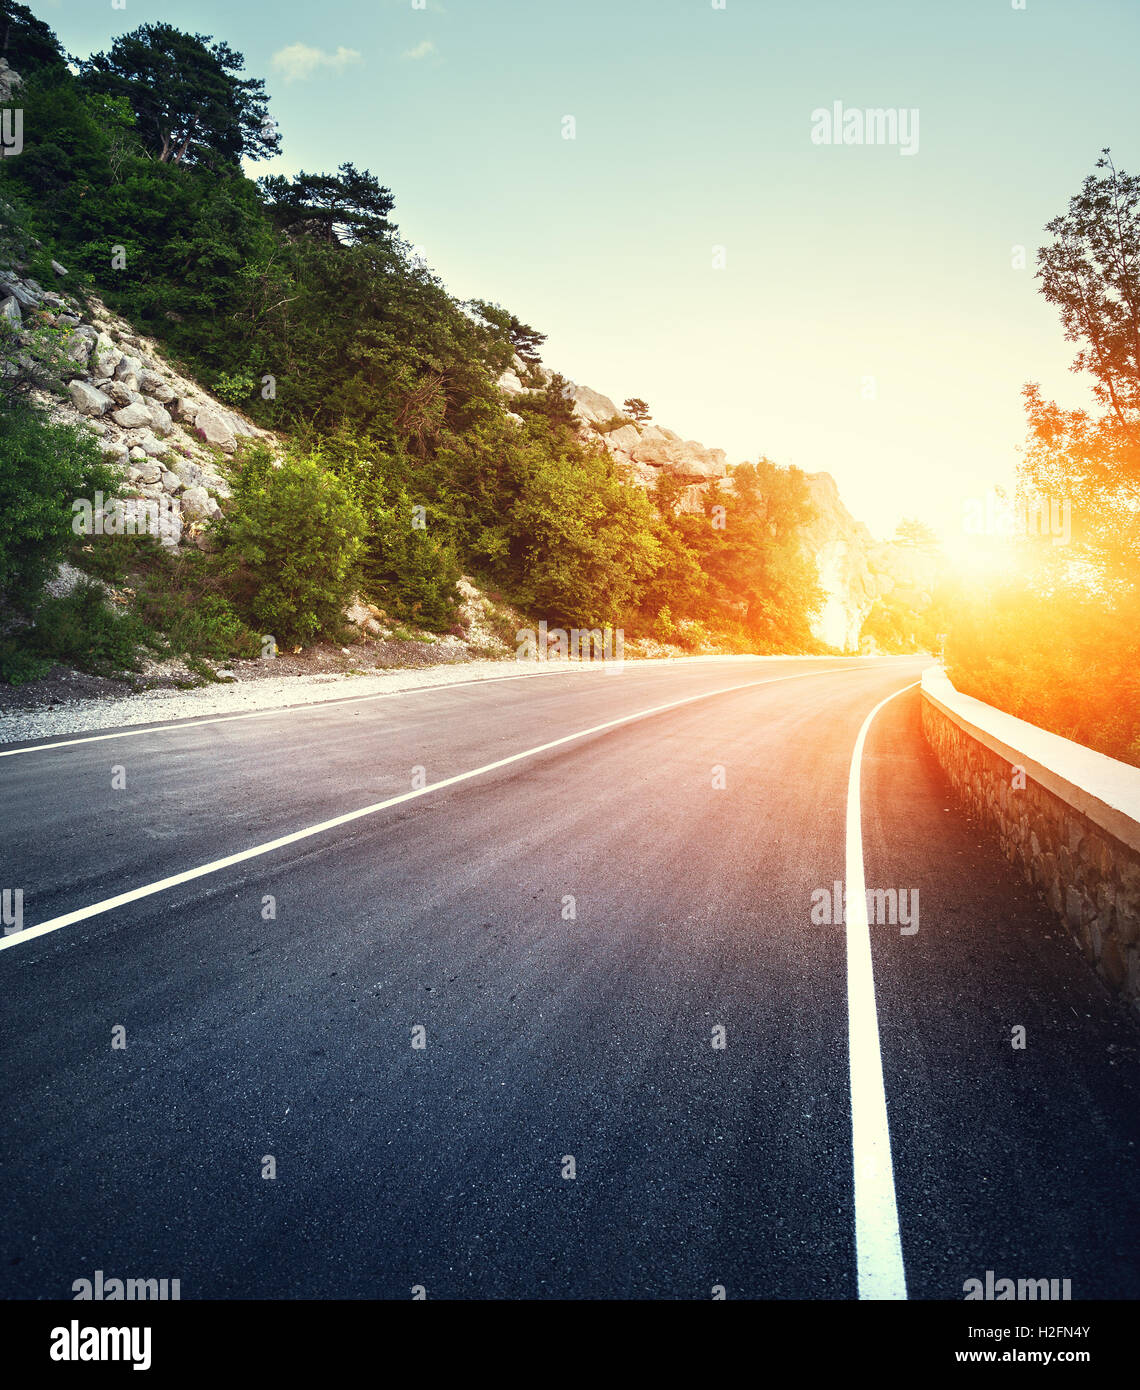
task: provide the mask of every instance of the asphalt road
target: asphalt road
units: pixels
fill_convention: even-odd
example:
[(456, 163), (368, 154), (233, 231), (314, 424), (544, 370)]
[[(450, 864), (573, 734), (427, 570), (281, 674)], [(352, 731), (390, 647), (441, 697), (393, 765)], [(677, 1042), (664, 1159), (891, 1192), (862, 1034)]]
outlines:
[[(557, 746), (167, 887), (1, 949), (3, 1102), (0, 1108), (0, 1297), (67, 1298), (77, 1278), (179, 1278), (182, 1298), (427, 1297), (712, 1298), (854, 1299), (857, 1294), (845, 927), (812, 923), (812, 893), (845, 879), (847, 780), (857, 733), (874, 705), (918, 677), (923, 660), (735, 660), (559, 674), (420, 691), (41, 749), (0, 759), (4, 820), (3, 887), (23, 887), (25, 929), (549, 743)], [(919, 931), (870, 926), (899, 1237), (909, 1298), (961, 1299), (967, 1278), (1069, 1278), (1074, 1299), (1140, 1297), (1139, 1029), (1105, 994), (1062, 931), (958, 808), (922, 740), (913, 688), (884, 706), (870, 727), (862, 767), (862, 849), (867, 886), (920, 891)]]

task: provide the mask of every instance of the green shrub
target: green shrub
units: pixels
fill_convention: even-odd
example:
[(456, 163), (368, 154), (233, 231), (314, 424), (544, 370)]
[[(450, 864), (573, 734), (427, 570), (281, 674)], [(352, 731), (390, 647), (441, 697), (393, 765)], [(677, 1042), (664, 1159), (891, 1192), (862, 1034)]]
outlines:
[(72, 548), (70, 562), (88, 574), (131, 593), (133, 609), (145, 625), (157, 635), (171, 654), (220, 660), (258, 656), (261, 641), (241, 619), (224, 592), (225, 579), (220, 558), (192, 547), (170, 550), (148, 535), (95, 536)]
[(364, 592), (394, 617), (441, 633), (452, 627), (459, 607), (456, 583), (462, 570), (447, 534), (436, 535), (436, 528), (444, 524), (425, 510), (419, 515), (426, 524), (422, 528), (414, 525), (413, 503), (401, 488), (387, 505), (374, 505), (367, 511), (369, 526), (363, 554), (362, 573)]
[(232, 406), (239, 406), (248, 401), (253, 394), (257, 384), (254, 377), (248, 373), (231, 374), (223, 372), (215, 380), (214, 395), (223, 402)]
[(51, 424), (28, 406), (19, 404), (0, 413), (0, 568), (0, 596), (22, 608), (32, 603), (73, 540), (73, 500), (91, 496), (97, 490), (112, 494), (116, 481), (114, 473), (102, 463), (96, 443), (73, 428)]
[(261, 633), (273, 635), (280, 647), (314, 640), (325, 634), (335, 635), (343, 625), (343, 612), (358, 585), (360, 562), (366, 525), (364, 514), (343, 482), (314, 456), (292, 458), (275, 468), (269, 450), (260, 443), (245, 453), (233, 473), (233, 498), (218, 530), (230, 594), (238, 613)]
[(66, 596), (45, 599), (34, 610), (34, 649), (46, 657), (102, 676), (141, 669), (137, 653), (142, 646), (154, 646), (153, 635), (135, 615), (115, 610), (99, 585), (83, 581)]
[(12, 686), (17, 686), (42, 677), (49, 671), (52, 663), (32, 650), (18, 634), (0, 639), (0, 681)]
[(143, 647), (156, 647), (154, 636), (134, 614), (115, 611), (100, 585), (84, 580), (65, 596), (45, 598), (32, 609), (30, 625), (0, 642), (0, 678), (14, 685), (42, 676), (56, 662), (105, 677), (140, 669), (139, 652)]

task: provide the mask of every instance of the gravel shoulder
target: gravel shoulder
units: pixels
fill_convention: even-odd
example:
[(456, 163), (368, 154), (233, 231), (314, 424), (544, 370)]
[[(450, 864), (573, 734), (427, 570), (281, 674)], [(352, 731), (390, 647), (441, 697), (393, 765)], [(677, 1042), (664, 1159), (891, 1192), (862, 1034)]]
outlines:
[[(136, 691), (120, 682), (68, 673), (74, 682), (61, 675), (50, 704), (14, 709), (8, 695), (20, 693), (0, 686), (0, 745), (152, 724), (307, 705), (368, 695), (513, 677), (545, 679), (597, 673), (598, 663), (553, 660), (542, 663), (504, 659), (484, 659), (380, 671), (266, 675), (185, 689), (167, 687)], [(627, 663), (627, 668), (732, 661), (743, 663), (804, 660), (819, 661), (818, 657), (707, 656), (645, 658)]]
[[(100, 693), (90, 691), (90, 677), (77, 683), (75, 697), (47, 708), (14, 710), (0, 707), (0, 745), (108, 729), (311, 704), (363, 695), (395, 693), (403, 690), (522, 675), (539, 676), (534, 662), (486, 660), (411, 669), (393, 669), (378, 673), (294, 675), (228, 682), (185, 690), (167, 688), (137, 691), (107, 689), (121, 683), (104, 681)], [(565, 674), (574, 669), (566, 662)]]

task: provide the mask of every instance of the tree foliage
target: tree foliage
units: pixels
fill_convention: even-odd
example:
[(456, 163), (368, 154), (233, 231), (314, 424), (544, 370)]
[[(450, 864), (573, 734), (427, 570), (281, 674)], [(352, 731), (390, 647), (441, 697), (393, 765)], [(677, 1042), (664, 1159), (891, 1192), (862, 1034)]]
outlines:
[(384, 240), (393, 228), (387, 217), (394, 205), (392, 194), (367, 170), (359, 171), (350, 163), (343, 163), (336, 174), (310, 174), (303, 171), (294, 177), (274, 176), (262, 178), (259, 182), (277, 226), (291, 233), (313, 235), (331, 243), (350, 244)]
[(0, 491), (5, 503), (0, 509), (0, 600), (25, 608), (35, 597), (66, 552), (73, 538), (73, 502), (82, 497), (90, 500), (97, 489), (112, 494), (116, 479), (103, 463), (93, 441), (68, 427), (48, 423), (25, 403), (10, 403), (0, 414)]
[[(242, 55), (208, 37), (150, 23), (122, 37), (72, 75), (27, 25), (45, 57), (24, 88), (26, 146), (20, 158), (0, 162), (0, 194), (26, 214), (27, 228), (117, 310), (258, 423), (292, 435), (294, 457), (276, 470), (254, 449), (242, 464), (219, 536), (219, 572), (210, 572), (208, 633), (188, 636), (202, 651), (234, 644), (242, 620), (286, 644), (337, 631), (342, 604), (357, 587), (394, 617), (444, 632), (456, 621), (456, 577), (471, 572), (538, 617), (583, 628), (610, 623), (691, 645), (723, 640), (743, 650), (813, 649), (809, 621), (818, 601), (814, 565), (796, 535), (810, 511), (802, 476), (763, 461), (743, 470), (697, 514), (682, 509), (683, 484), (670, 476), (650, 495), (584, 435), (566, 379), (539, 367), (545, 335), (499, 304), (477, 299), (461, 304), (398, 233), (390, 190), (366, 168), (249, 180), (238, 163), (278, 149), (262, 82), (244, 77)], [(505, 402), (495, 382), (518, 359), (525, 392)], [(174, 606), (153, 575), (151, 608), (165, 624)], [(267, 376), (276, 388), (263, 396), (256, 387)]]
[(245, 58), (224, 42), (215, 42), (210, 36), (186, 34), (165, 23), (153, 23), (116, 38), (108, 52), (95, 54), (80, 64), (81, 84), (86, 91), (126, 98), (135, 114), (137, 127), (145, 147), (163, 163), (236, 162), (243, 158), (262, 159), (280, 151), (280, 137), (268, 114), (268, 100), (263, 79), (241, 78)]
[(57, 38), (48, 25), (36, 17), (27, 6), (14, 0), (0, 0), (0, 57), (6, 59), (10, 67), (25, 79), (45, 68), (63, 68), (66, 63), (66, 56)]
[(1023, 502), (1045, 505), (1063, 517), (1068, 535), (1028, 537), (1017, 543), (1017, 576), (980, 585), (960, 598), (950, 630), (946, 654), (960, 687), (1047, 728), (1115, 756), (1140, 763), (1140, 627), (1135, 619), (1140, 608), (1140, 178), (1117, 170), (1107, 149), (1064, 213), (1046, 225), (1052, 240), (1037, 253), (1042, 293), (1059, 311), (1066, 338), (1078, 346), (1073, 369), (1088, 375), (1098, 410), (1068, 409), (1044, 398), (1035, 383), (1025, 387), (1029, 440), (1018, 473)]

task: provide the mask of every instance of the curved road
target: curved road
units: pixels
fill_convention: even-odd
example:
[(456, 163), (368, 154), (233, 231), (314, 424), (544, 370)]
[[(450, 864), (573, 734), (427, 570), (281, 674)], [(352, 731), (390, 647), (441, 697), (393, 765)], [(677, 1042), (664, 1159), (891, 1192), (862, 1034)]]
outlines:
[[(968, 1278), (1069, 1278), (1074, 1299), (1140, 1297), (1138, 1029), (1104, 994), (1063, 932), (955, 804), (920, 735), (916, 681), (923, 660), (736, 659), (548, 673), (34, 747), (0, 759), (5, 814), (3, 887), (24, 889), (24, 930), (3, 940), (0, 1297), (67, 1298), (77, 1278), (179, 1278), (183, 1298), (378, 1297), (582, 1298), (750, 1298), (961, 1297)], [(874, 1008), (852, 1064), (847, 928), (811, 910), (849, 871), (860, 853), (867, 886), (919, 897), (918, 930), (870, 925)], [(856, 1196), (852, 1119), (852, 1076), (880, 1070), (890, 1135), (875, 1183)], [(899, 690), (871, 722), (861, 762), (857, 845), (847, 835), (848, 784), (855, 739), (873, 707)], [(900, 1287), (863, 1278), (864, 1263), (900, 1252)]]

